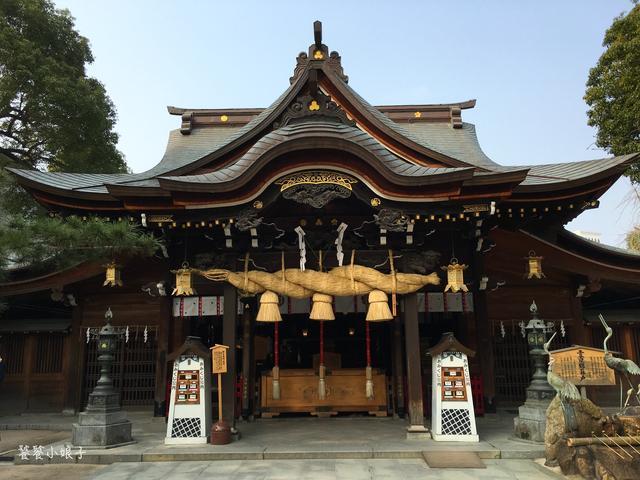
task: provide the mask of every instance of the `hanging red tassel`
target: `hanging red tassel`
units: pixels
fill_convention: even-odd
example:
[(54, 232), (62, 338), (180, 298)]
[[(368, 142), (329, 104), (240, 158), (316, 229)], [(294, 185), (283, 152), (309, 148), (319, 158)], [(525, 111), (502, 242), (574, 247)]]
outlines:
[(319, 374), (318, 397), (320, 400), (324, 400), (326, 397), (326, 383), (325, 378), (326, 372), (326, 368), (324, 364), (324, 321), (320, 321), (320, 340), (319, 363)]
[(279, 400), (280, 398), (279, 366), (279, 322), (274, 322), (274, 366), (272, 370), (272, 396), (274, 400)]
[(365, 372), (366, 376), (365, 393), (367, 399), (373, 399), (374, 395), (373, 388), (372, 374), (371, 359), (371, 353), (370, 330), (370, 326), (369, 322), (365, 321), (366, 348), (366, 360), (367, 364)]

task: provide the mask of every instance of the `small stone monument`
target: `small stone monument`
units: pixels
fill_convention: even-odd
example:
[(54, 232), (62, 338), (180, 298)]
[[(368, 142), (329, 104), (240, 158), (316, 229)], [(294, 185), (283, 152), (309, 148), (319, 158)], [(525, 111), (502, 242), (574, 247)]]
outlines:
[(546, 362), (546, 354), (543, 347), (547, 339), (547, 333), (553, 328), (553, 324), (538, 318), (538, 310), (535, 300), (530, 307), (532, 318), (525, 327), (527, 342), (531, 349), (529, 353), (532, 358), (535, 370), (530, 384), (526, 391), (526, 401), (519, 409), (519, 415), (514, 420), (514, 432), (516, 437), (521, 439), (540, 443), (544, 443), (544, 438), (546, 426), (546, 412), (556, 393), (547, 381)]
[(79, 414), (78, 423), (74, 423), (72, 429), (72, 445), (77, 446), (99, 448), (109, 448), (134, 443), (131, 434), (132, 423), (126, 418), (126, 412), (122, 411), (120, 405), (120, 395), (114, 388), (110, 374), (115, 352), (117, 339), (120, 334), (110, 323), (113, 316), (110, 307), (105, 314), (106, 325), (101, 328), (97, 336), (100, 368), (100, 377), (93, 391), (90, 395), (86, 409)]

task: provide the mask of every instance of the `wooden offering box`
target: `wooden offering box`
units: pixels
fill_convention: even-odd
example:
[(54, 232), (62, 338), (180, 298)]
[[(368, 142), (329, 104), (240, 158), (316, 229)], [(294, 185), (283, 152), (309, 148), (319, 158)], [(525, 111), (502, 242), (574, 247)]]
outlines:
[(271, 372), (261, 375), (261, 399), (262, 417), (269, 418), (287, 412), (293, 412), (308, 413), (319, 416), (326, 416), (335, 415), (339, 412), (367, 412), (372, 415), (381, 416), (387, 416), (387, 380), (384, 372), (373, 369), (374, 398), (370, 400), (366, 399), (365, 390), (366, 378), (364, 369), (339, 369), (328, 372), (325, 378), (326, 386), (326, 397), (323, 401), (318, 398), (318, 388), (319, 378), (316, 371), (309, 369), (280, 370), (280, 379), (281, 399), (273, 400)]

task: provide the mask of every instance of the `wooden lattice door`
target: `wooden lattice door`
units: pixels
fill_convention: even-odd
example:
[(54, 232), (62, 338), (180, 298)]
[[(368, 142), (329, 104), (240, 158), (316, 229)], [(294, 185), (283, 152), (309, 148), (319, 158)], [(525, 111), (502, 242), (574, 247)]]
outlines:
[[(126, 406), (142, 406), (153, 405), (154, 400), (155, 386), (157, 340), (157, 327), (147, 327), (147, 341), (144, 340), (144, 326), (129, 326), (130, 334), (128, 342), (123, 338), (119, 338), (112, 370), (112, 376), (115, 388), (119, 390), (121, 395), (121, 405)], [(86, 406), (89, 394), (93, 389), (99, 377), (100, 367), (98, 360), (97, 343), (94, 339), (85, 346), (85, 366), (83, 386), (83, 406)]]
[[(493, 322), (493, 328), (495, 351), (496, 396), (498, 401), (503, 404), (519, 405), (523, 403), (526, 397), (526, 388), (530, 384), (533, 372), (533, 367), (526, 338), (522, 334), (519, 321), (503, 321), (504, 331), (504, 338), (502, 334), (500, 322)], [(556, 335), (551, 351), (570, 346), (568, 327), (565, 336)]]

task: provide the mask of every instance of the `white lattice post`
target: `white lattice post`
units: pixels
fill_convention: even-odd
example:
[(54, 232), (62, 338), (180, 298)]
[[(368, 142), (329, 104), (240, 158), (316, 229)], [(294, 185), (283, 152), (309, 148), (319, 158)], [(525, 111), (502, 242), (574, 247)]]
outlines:
[(452, 333), (445, 333), (439, 344), (429, 350), (432, 356), (432, 438), (437, 441), (466, 441), (479, 442), (475, 419), (467, 353), (474, 354), (456, 340)]
[(198, 340), (199, 348), (193, 349), (189, 348), (189, 342), (196, 343), (195, 337), (188, 337), (181, 351), (177, 352), (173, 367), (169, 415), (165, 440), (165, 444), (188, 444), (207, 443), (211, 424), (211, 367), (208, 354)]

